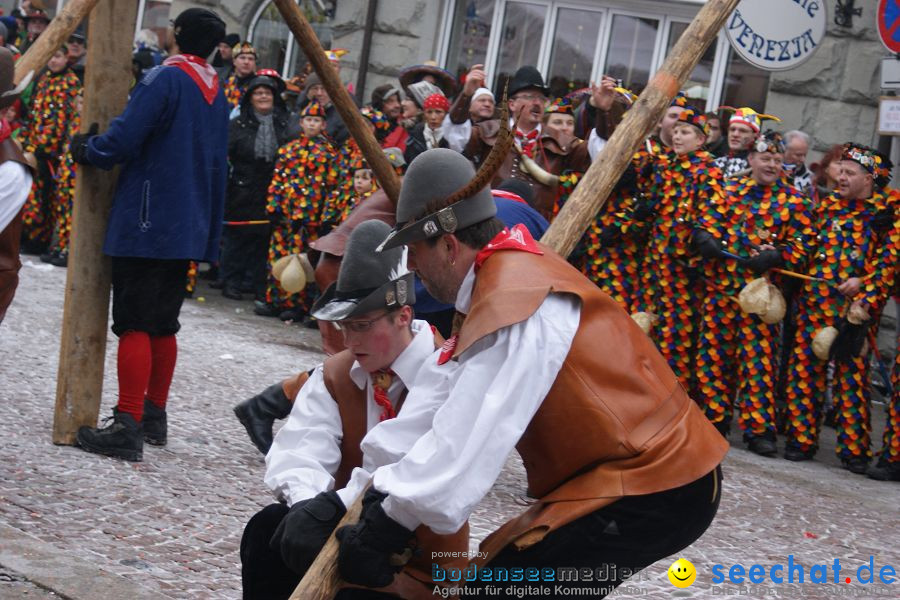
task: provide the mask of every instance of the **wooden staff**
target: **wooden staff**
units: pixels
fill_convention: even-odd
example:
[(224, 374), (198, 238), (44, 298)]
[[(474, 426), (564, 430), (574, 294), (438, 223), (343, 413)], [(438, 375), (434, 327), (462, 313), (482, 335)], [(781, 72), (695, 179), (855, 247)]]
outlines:
[(665, 62), (630, 109), (605, 146), (572, 193), (541, 241), (564, 256), (568, 256), (605, 202), (640, 144), (658, 122), (669, 104), (740, 0), (708, 0), (682, 35)]
[[(110, 262), (101, 252), (108, 218), (119, 170), (107, 171), (85, 165), (78, 165), (77, 172), (64, 308), (53, 432), (53, 442), (57, 444), (73, 444), (79, 426), (96, 424), (102, 391), (111, 275)], [(90, 15), (90, 31), (103, 33), (91, 38), (86, 59), (82, 128), (86, 130), (89, 124), (97, 122), (103, 130), (125, 108), (132, 78), (131, 65), (132, 38), (137, 14), (137, 3), (132, 0), (104, 0)], [(74, 0), (66, 6), (94, 4), (96, 0)], [(45, 32), (38, 41), (44, 40)]]
[(44, 31), (15, 64), (14, 80), (17, 84), (30, 71), (37, 71), (45, 66), (54, 53), (65, 43), (81, 21), (90, 13), (99, 0), (69, 0), (64, 7), (52, 20)]
[(399, 196), (400, 180), (352, 99), (342, 83), (310, 25), (294, 0), (273, 0), (275, 4), (295, 38), (319, 76), (331, 100), (348, 130), (359, 146), (366, 160), (371, 167), (376, 178), (395, 207)]

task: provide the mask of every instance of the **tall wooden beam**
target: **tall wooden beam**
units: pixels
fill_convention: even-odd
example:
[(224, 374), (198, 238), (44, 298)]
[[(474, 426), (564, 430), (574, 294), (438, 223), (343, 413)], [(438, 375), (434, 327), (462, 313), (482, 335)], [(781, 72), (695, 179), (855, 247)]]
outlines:
[(570, 253), (605, 202), (639, 146), (659, 120), (678, 91), (740, 0), (708, 0), (682, 35), (661, 67), (633, 105), (604, 148), (580, 181), (550, 227), (541, 240), (565, 257)]
[[(67, 275), (53, 433), (53, 442), (57, 444), (74, 444), (76, 430), (83, 425), (96, 425), (103, 383), (111, 273), (109, 260), (102, 254), (102, 244), (119, 170), (105, 171), (89, 166), (78, 165), (77, 170), (72, 228)], [(132, 78), (131, 63), (133, 34), (137, 13), (137, 3), (132, 0), (102, 0), (90, 15), (90, 31), (98, 34), (91, 37), (86, 58), (82, 129), (86, 131), (90, 123), (98, 123), (102, 131), (125, 107)]]
[(399, 196), (400, 180), (352, 99), (326, 55), (314, 31), (300, 10), (295, 0), (274, 0), (274, 3), (315, 70), (346, 127), (359, 146), (366, 160), (371, 167), (376, 178), (388, 197), (395, 205)]
[(36, 72), (45, 66), (54, 53), (65, 43), (81, 21), (90, 13), (99, 0), (70, 0), (48, 25), (44, 31), (15, 64), (15, 73), (14, 78), (17, 84), (28, 71)]

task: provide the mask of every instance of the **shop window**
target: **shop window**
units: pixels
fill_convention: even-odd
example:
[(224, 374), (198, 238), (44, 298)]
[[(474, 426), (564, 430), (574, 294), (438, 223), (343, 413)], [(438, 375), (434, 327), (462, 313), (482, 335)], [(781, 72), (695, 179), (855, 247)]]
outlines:
[(589, 86), (593, 63), (603, 15), (601, 12), (566, 8), (560, 8), (557, 13), (556, 28), (554, 32), (548, 79), (552, 97), (563, 96), (572, 91)]
[(447, 61), (447, 70), (454, 74), (458, 79), (474, 65), (479, 64), (485, 64), (495, 4), (495, 0), (460, 0), (456, 2), (450, 18), (453, 25)]
[(622, 81), (624, 86), (636, 93), (640, 93), (646, 86), (649, 81), (652, 64), (653, 52), (659, 26), (659, 21), (655, 19), (616, 14), (613, 18), (604, 73)]
[(519, 67), (530, 65), (537, 66), (544, 26), (547, 14), (547, 6), (520, 2), (507, 2), (505, 12), (500, 43), (500, 51), (495, 74), (495, 80), (498, 91)]
[[(718, 40), (716, 39), (708, 48), (684, 84), (682, 88), (692, 105), (702, 111), (708, 111), (707, 104), (711, 93), (710, 85)], [(672, 22), (670, 26), (666, 52), (667, 57), (689, 24), (681, 22)]]
[(765, 107), (769, 83), (769, 72), (758, 68), (746, 62), (729, 47), (728, 56), (728, 61), (726, 69), (722, 104), (737, 108), (746, 106), (754, 109), (759, 112), (765, 112)]
[(281, 72), (285, 63), (288, 37), (291, 35), (289, 30), (276, 6), (272, 2), (264, 9), (254, 26), (251, 33), (252, 42), (258, 54), (257, 67), (275, 69)]

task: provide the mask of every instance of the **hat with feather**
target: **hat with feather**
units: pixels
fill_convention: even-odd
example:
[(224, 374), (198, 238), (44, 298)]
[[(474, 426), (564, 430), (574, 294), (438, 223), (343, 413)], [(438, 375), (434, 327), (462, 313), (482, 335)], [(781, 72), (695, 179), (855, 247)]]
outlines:
[(415, 303), (413, 273), (406, 268), (406, 248), (396, 247), (380, 253), (375, 250), (390, 232), (390, 226), (379, 220), (368, 220), (357, 225), (349, 236), (337, 279), (320, 297), (313, 306), (311, 313), (314, 318), (325, 321), (338, 321), (380, 310), (390, 310)]

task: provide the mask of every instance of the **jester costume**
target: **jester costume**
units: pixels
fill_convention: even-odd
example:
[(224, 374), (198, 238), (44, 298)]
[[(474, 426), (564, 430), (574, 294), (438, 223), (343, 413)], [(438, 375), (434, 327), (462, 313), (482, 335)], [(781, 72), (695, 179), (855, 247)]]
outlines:
[[(700, 329), (695, 357), (695, 399), (700, 404), (710, 421), (723, 433), (727, 432), (732, 416), (734, 401), (739, 425), (752, 450), (756, 451), (755, 437), (771, 441), (760, 454), (775, 454), (775, 385), (777, 358), (778, 324), (767, 324), (757, 315), (744, 313), (736, 300), (742, 288), (761, 275), (756, 273), (745, 263), (727, 257), (704, 261), (701, 273), (705, 289), (700, 311)], [(749, 257), (751, 250), (763, 245), (773, 245), (780, 253), (780, 264), (791, 270), (801, 270), (805, 265), (813, 235), (814, 212), (810, 202), (782, 179), (771, 185), (762, 185), (750, 177), (726, 181), (723, 194), (713, 196), (710, 203), (699, 210), (698, 227), (712, 234), (724, 250), (739, 257)]]
[[(816, 279), (805, 282), (797, 304), (795, 344), (790, 357), (787, 390), (786, 458), (800, 460), (812, 458), (817, 448), (819, 418), (826, 389), (826, 371), (828, 362), (815, 357), (812, 346), (814, 336), (821, 328), (839, 325), (853, 300), (860, 300), (875, 323), (892, 287), (900, 237), (896, 226), (878, 227), (876, 215), (893, 209), (895, 192), (877, 189), (868, 199), (844, 199), (837, 191), (820, 202), (816, 226), (816, 249), (810, 260), (808, 275)], [(870, 436), (868, 353), (835, 363), (832, 392), (836, 406), (837, 455), (848, 468), (860, 473), (871, 456)], [(836, 287), (852, 278), (860, 278), (860, 291), (852, 298), (845, 297)]]
[(223, 91), (230, 108), (233, 109), (239, 106), (241, 100), (251, 80), (255, 79), (255, 72), (245, 77), (240, 78), (233, 72), (226, 80), (223, 87)]
[(47, 71), (36, 85), (31, 110), (31, 120), (24, 131), (23, 144), (25, 151), (34, 153), (38, 166), (38, 173), (23, 211), (23, 241), (34, 248), (44, 247), (50, 242), (55, 220), (66, 218), (61, 213), (56, 194), (55, 172), (68, 137), (69, 127), (76, 114), (76, 98), (81, 92), (82, 86), (77, 76), (68, 67), (58, 73)]
[[(68, 149), (60, 156), (56, 179), (57, 202), (58, 211), (53, 223), (52, 243), (50, 252), (59, 256), (63, 265), (68, 254), (71, 232), (73, 204), (75, 188), (76, 167), (70, 151)], [(69, 139), (80, 131), (80, 115), (75, 114), (70, 124)]]
[[(268, 202), (266, 210), (272, 224), (272, 230), (268, 257), (270, 265), (282, 257), (305, 251), (308, 243), (317, 238), (323, 203), (338, 181), (335, 152), (329, 142), (322, 136), (311, 139), (304, 135), (279, 148), (273, 177), (268, 190)], [(269, 272), (265, 303), (278, 309), (302, 309), (308, 312), (310, 299), (306, 297), (306, 291), (295, 294), (287, 294)]]
[(651, 313), (657, 318), (652, 334), (661, 352), (686, 388), (690, 387), (692, 355), (697, 331), (697, 309), (704, 290), (698, 283), (694, 270), (696, 259), (691, 252), (689, 246), (698, 208), (705, 204), (720, 184), (721, 173), (712, 166), (713, 155), (703, 149), (679, 156), (673, 152), (659, 156), (653, 166), (649, 200), (651, 208), (637, 211), (636, 217), (649, 218), (648, 239), (640, 272), (639, 293), (634, 297), (632, 310)]

